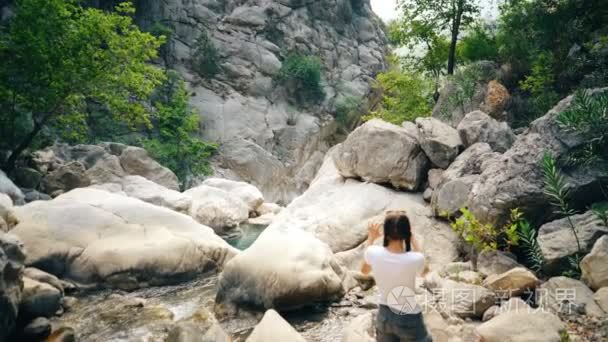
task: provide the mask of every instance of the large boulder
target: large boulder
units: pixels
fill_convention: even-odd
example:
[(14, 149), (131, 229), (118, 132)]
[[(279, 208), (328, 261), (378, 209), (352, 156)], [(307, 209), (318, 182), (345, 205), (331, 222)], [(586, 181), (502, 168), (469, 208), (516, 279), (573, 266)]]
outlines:
[(108, 183), (91, 186), (94, 188), (108, 191), (109, 192), (123, 193), (130, 197), (136, 198), (148, 203), (168, 208), (172, 210), (188, 214), (192, 203), (192, 198), (187, 195), (165, 187), (140, 176), (126, 176), (116, 181), (119, 183)]
[(587, 315), (597, 317), (603, 317), (605, 313), (598, 304), (594, 301), (594, 294), (582, 281), (566, 277), (560, 276), (551, 278), (537, 289), (536, 296), (536, 301), (541, 307), (554, 313), (569, 314), (584, 313)]
[(367, 122), (353, 131), (341, 145), (333, 150), (332, 154), (335, 164), (341, 175), (347, 178), (359, 178), (365, 181), (377, 183), (387, 183), (397, 188), (409, 190), (417, 190), (424, 180), (429, 166), (428, 160), (421, 148), (416, 137), (411, 135), (406, 129), (380, 120), (375, 119)]
[(23, 264), (25, 260), (25, 255), (22, 243), (14, 236), (0, 232), (0, 280), (0, 312), (0, 340), (6, 341), (15, 328), (19, 311), (19, 305), (21, 301), (23, 284), (22, 280)]
[[(574, 132), (563, 129), (556, 120), (557, 115), (570, 107), (574, 97), (570, 96), (561, 101), (544, 116), (534, 121), (526, 132), (518, 136), (512, 147), (499, 157), (493, 158), (486, 163), (478, 180), (472, 188), (468, 201), (470, 210), (481, 221), (501, 226), (509, 220), (511, 209), (519, 207), (533, 223), (544, 222), (553, 215), (549, 202), (544, 191), (544, 180), (540, 163), (547, 152), (558, 158), (564, 158), (586, 141)], [(608, 177), (603, 168), (579, 166), (564, 171), (565, 180), (570, 190), (570, 201), (578, 206), (583, 207), (601, 198), (601, 187), (597, 185)]]
[(477, 327), (476, 331), (479, 336), (485, 342), (504, 342), (506, 337), (509, 342), (558, 342), (562, 341), (561, 334), (566, 330), (566, 326), (556, 315), (545, 312), (530, 312), (517, 310), (503, 313)]
[(58, 195), (76, 188), (83, 187), (93, 184), (120, 183), (125, 176), (132, 175), (140, 176), (172, 190), (179, 190), (178, 178), (168, 169), (164, 167), (150, 157), (144, 149), (116, 143), (103, 143), (99, 145), (78, 145), (72, 146), (65, 144), (56, 144), (45, 149), (32, 153), (32, 164), (35, 170), (43, 175), (41, 186), (42, 190), (50, 194)]
[[(368, 220), (378, 218), (388, 209), (406, 209), (419, 240), (431, 265), (439, 265), (455, 260), (458, 256), (458, 238), (446, 223), (432, 220), (428, 209), (419, 195), (398, 192), (375, 184), (365, 183), (350, 179), (346, 180), (339, 175), (331, 159), (327, 158), (316, 179), (307, 191), (279, 213), (271, 224), (250, 247), (228, 263), (221, 275), (216, 303), (229, 309), (230, 304), (249, 305), (265, 308), (291, 308), (308, 305), (316, 301), (330, 300), (342, 296), (348, 280), (348, 274), (333, 253), (348, 250), (359, 245), (366, 237)], [(358, 257), (352, 263), (354, 268), (360, 267), (363, 255), (355, 253)]]
[(307, 342), (306, 340), (284, 319), (273, 309), (266, 311), (262, 319), (253, 330), (245, 342), (256, 342), (279, 341)]
[(203, 184), (204, 185), (221, 189), (240, 199), (248, 205), (250, 212), (255, 212), (264, 202), (263, 194), (254, 186), (247, 183), (218, 178), (209, 178), (204, 181)]
[(419, 136), (420, 146), (433, 164), (442, 169), (446, 169), (459, 154), (463, 146), (462, 142), (457, 130), (435, 118), (430, 117), (426, 118), (417, 118), (415, 121), (419, 131)]
[(498, 251), (485, 251), (480, 253), (477, 258), (477, 268), (479, 272), (486, 276), (501, 274), (518, 267), (523, 267), (516, 261), (516, 257), (513, 254), (496, 250)]
[(596, 291), (594, 295), (594, 299), (596, 302), (604, 312), (608, 313), (608, 287), (602, 287), (602, 288)]
[(500, 122), (481, 111), (477, 110), (467, 114), (458, 125), (457, 129), (464, 146), (467, 147), (479, 142), (483, 142), (488, 143), (493, 150), (498, 152), (503, 153), (511, 147), (516, 137), (506, 122)]
[(20, 237), (29, 251), (26, 263), (56, 275), (71, 278), (84, 283), (105, 283), (109, 285), (127, 289), (154, 284), (170, 283), (220, 267), (238, 252), (213, 233), (212, 229), (197, 223), (188, 216), (132, 198), (93, 189), (84, 188), (73, 190), (50, 201), (33, 202), (15, 211), (20, 223), (11, 231)]
[(546, 223), (539, 228), (537, 240), (545, 261), (545, 270), (551, 274), (557, 274), (561, 268), (569, 265), (569, 258), (578, 252), (578, 248), (574, 234), (570, 225), (570, 221), (574, 225), (581, 247), (583, 253), (588, 253), (599, 238), (608, 233), (608, 229), (601, 220), (591, 210), (586, 213), (565, 218)]
[(120, 155), (120, 163), (127, 174), (141, 176), (170, 189), (179, 190), (179, 183), (175, 174), (168, 169), (164, 167), (154, 160), (148, 155), (147, 151), (141, 148), (131, 146), (124, 149)]
[(57, 195), (70, 190), (81, 187), (85, 187), (91, 184), (91, 180), (85, 174), (86, 170), (85, 165), (78, 161), (73, 161), (60, 166), (45, 176), (41, 185), (41, 189), (46, 193), (53, 195)]
[(496, 303), (496, 297), (494, 292), (478, 285), (469, 284), (446, 279), (441, 282), (439, 290), (436, 288), (434, 293), (437, 297), (437, 301), (443, 305), (451, 313), (463, 318), (481, 318), (485, 311)]
[(225, 229), (237, 227), (239, 223), (246, 221), (249, 217), (249, 208), (247, 204), (239, 198), (224, 190), (218, 188), (202, 185), (188, 190), (183, 194), (192, 198), (192, 203), (190, 209), (190, 215), (199, 222), (203, 224), (211, 227), (218, 232), (223, 232)]
[(597, 290), (608, 285), (608, 236), (604, 236), (595, 242), (595, 243), (590, 253), (583, 258), (580, 265), (582, 272), (582, 278), (592, 289)]
[(487, 143), (478, 143), (471, 146), (461, 153), (447, 169), (442, 172), (438, 182), (433, 192), (431, 200), (431, 205), (436, 216), (448, 216), (456, 214), (459, 209), (468, 206), (469, 195), (473, 185), (477, 182), (485, 164), (489, 160), (497, 156)]
[(13, 203), (11, 199), (8, 195), (0, 193), (0, 232), (7, 232), (18, 222), (13, 212)]
[(506, 293), (510, 296), (519, 296), (525, 292), (535, 289), (539, 282), (538, 278), (533, 273), (527, 269), (522, 267), (516, 267), (504, 273), (496, 275), (492, 275), (486, 278), (483, 283), (483, 286), (499, 293)]
[(11, 198), (14, 203), (18, 205), (20, 204), (24, 204), (24, 196), (22, 192), (7, 176), (1, 169), (0, 171), (0, 195), (4, 194)]

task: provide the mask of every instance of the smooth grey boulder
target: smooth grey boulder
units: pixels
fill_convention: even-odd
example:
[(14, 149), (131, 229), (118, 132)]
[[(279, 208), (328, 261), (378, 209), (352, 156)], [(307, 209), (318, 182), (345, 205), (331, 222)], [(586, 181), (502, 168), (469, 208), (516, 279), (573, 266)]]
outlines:
[(189, 213), (192, 201), (191, 197), (185, 194), (175, 190), (169, 189), (161, 185), (140, 176), (126, 176), (120, 179), (117, 179), (115, 183), (108, 183), (92, 185), (91, 188), (97, 189), (119, 194), (123, 194), (127, 196), (139, 199), (145, 202), (164, 207), (179, 212), (187, 214)]
[(517, 267), (500, 274), (489, 275), (483, 282), (483, 286), (496, 292), (502, 294), (506, 294), (509, 296), (519, 296), (529, 291), (530, 292), (535, 289), (540, 282), (538, 278), (529, 270), (523, 267)]
[(11, 198), (12, 202), (13, 202), (17, 205), (24, 204), (24, 196), (22, 192), (7, 176), (1, 169), (0, 171), (0, 195), (4, 194)]
[(450, 126), (435, 118), (429, 117), (424, 118), (417, 118), (415, 122), (418, 128), (420, 145), (422, 149), (433, 164), (442, 169), (446, 169), (459, 154), (463, 148), (462, 142), (457, 130)]
[(538, 305), (545, 309), (555, 313), (560, 313), (568, 315), (583, 313), (590, 316), (598, 317), (602, 317), (606, 314), (594, 300), (594, 293), (582, 282), (578, 280), (562, 276), (551, 278), (540, 286), (537, 290), (536, 295), (536, 301)]
[(500, 122), (481, 111), (477, 110), (467, 114), (458, 125), (457, 129), (464, 146), (467, 147), (479, 142), (484, 142), (489, 144), (494, 151), (503, 153), (511, 147), (516, 137), (506, 122)]
[(574, 234), (570, 226), (570, 222), (572, 222), (576, 230), (581, 247), (583, 253), (588, 253), (598, 239), (608, 233), (608, 228), (604, 224), (591, 210), (583, 214), (574, 215), (569, 218), (565, 218), (546, 223), (539, 228), (537, 240), (545, 261), (544, 266), (545, 270), (550, 274), (555, 274), (559, 273), (560, 269), (569, 265), (568, 258), (572, 256), (578, 252), (578, 248)]
[(22, 278), (23, 266), (25, 259), (25, 251), (21, 242), (13, 235), (0, 232), (0, 276), (2, 280), (0, 283), (0, 312), (2, 316), (0, 320), (0, 340), (6, 340), (13, 332), (16, 326), (17, 318), (19, 311), (19, 305), (21, 301), (23, 288)]
[(120, 159), (120, 164), (127, 174), (141, 176), (166, 187), (173, 190), (179, 190), (179, 183), (176, 175), (171, 171), (154, 160), (148, 155), (147, 151), (141, 148), (129, 146), (123, 150), (119, 157)]
[(38, 317), (50, 317), (60, 310), (61, 306), (62, 292), (54, 286), (27, 277), (23, 277), (23, 293), (19, 309), (19, 314), (20, 318), (31, 319)]
[(489, 276), (497, 274), (501, 274), (506, 272), (517, 267), (523, 267), (516, 260), (515, 255), (505, 252), (496, 250), (498, 251), (489, 251), (481, 252), (478, 256), (477, 261), (477, 265), (478, 271), (486, 276)]
[(185, 195), (191, 198), (191, 205), (189, 214), (198, 222), (212, 228), (217, 232), (222, 232), (227, 229), (234, 228), (249, 218), (249, 208), (247, 204), (238, 197), (222, 189), (205, 185), (201, 185), (190, 189), (184, 192)]
[(454, 281), (449, 279), (441, 280), (440, 291), (436, 291), (437, 298), (440, 302), (445, 304), (445, 308), (451, 313), (462, 318), (481, 318), (486, 310), (496, 304), (496, 297), (493, 291), (487, 289), (483, 286)]
[(378, 119), (374, 119), (367, 122), (352, 132), (343, 143), (332, 151), (332, 156), (336, 166), (342, 176), (348, 178), (356, 178), (375, 183), (387, 183), (397, 188), (409, 190), (417, 190), (423, 182), (429, 167), (428, 160), (416, 138), (409, 134), (406, 129), (383, 121)]
[(508, 335), (508, 341), (515, 342), (561, 342), (562, 332), (566, 331), (566, 326), (555, 314), (545, 312), (511, 311), (500, 314), (477, 327), (475, 331), (485, 342), (503, 342)]
[(608, 235), (605, 235), (596, 241), (590, 253), (583, 258), (580, 265), (582, 272), (582, 278), (585, 283), (595, 290), (608, 286)]
[(306, 340), (284, 319), (273, 309), (266, 311), (262, 319), (256, 326), (245, 342), (255, 342), (278, 341), (306, 342)]
[(15, 213), (20, 222), (11, 232), (20, 237), (28, 250), (27, 264), (61, 277), (71, 278), (84, 283), (101, 283), (124, 289), (131, 289), (151, 285), (172, 283), (180, 279), (186, 279), (209, 270), (215, 270), (236, 254), (236, 250), (215, 234), (212, 229), (196, 222), (189, 216), (133, 198), (88, 188), (73, 190), (50, 201), (33, 202), (18, 208)]
[(256, 212), (259, 206), (261, 206), (264, 202), (264, 196), (256, 187), (248, 183), (218, 178), (208, 178), (201, 184), (204, 185), (221, 189), (240, 199), (247, 204), (251, 213)]

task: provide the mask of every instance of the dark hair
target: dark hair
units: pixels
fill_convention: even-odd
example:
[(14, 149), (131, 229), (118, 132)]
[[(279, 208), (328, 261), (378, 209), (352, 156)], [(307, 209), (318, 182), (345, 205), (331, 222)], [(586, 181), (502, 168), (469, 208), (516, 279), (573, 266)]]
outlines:
[(385, 218), (384, 223), (384, 242), (383, 244), (386, 248), (388, 245), (390, 240), (400, 240), (405, 241), (406, 250), (408, 253), (411, 249), (411, 227), (409, 219), (404, 212), (388, 212)]

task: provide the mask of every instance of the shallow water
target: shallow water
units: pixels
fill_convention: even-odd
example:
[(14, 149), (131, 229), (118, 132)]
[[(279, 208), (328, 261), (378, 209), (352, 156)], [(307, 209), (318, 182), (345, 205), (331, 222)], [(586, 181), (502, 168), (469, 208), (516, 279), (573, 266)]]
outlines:
[[(54, 326), (70, 326), (76, 331), (79, 341), (109, 341), (113, 342), (136, 341), (164, 341), (174, 322), (189, 317), (203, 307), (212, 313), (216, 294), (217, 274), (201, 275), (199, 279), (177, 285), (146, 288), (130, 292), (114, 290), (105, 290), (81, 295), (77, 303), (62, 316), (53, 319)], [(285, 318), (309, 341), (341, 341), (343, 328), (357, 309), (319, 305), (301, 311), (284, 314)], [(256, 318), (221, 322), (222, 328), (233, 337), (234, 341), (243, 341), (257, 322)], [(242, 225), (240, 234), (225, 239), (238, 249), (244, 249), (250, 246), (264, 229), (264, 226)], [(141, 306), (141, 298), (146, 302)]]
[[(189, 317), (202, 307), (212, 312), (216, 290), (217, 275), (210, 275), (202, 279), (196, 280), (178, 285), (147, 288), (127, 293), (120, 291), (102, 291), (82, 296), (76, 305), (62, 316), (54, 319), (53, 323), (59, 326), (69, 326), (75, 329), (80, 341), (164, 341), (173, 322)], [(309, 341), (336, 341), (341, 339), (344, 325), (350, 320), (352, 313), (344, 308), (319, 305), (302, 311), (284, 314), (285, 318)], [(235, 341), (242, 341), (257, 322), (256, 320), (234, 320), (221, 323), (225, 331), (232, 335)], [(145, 299), (145, 304), (141, 307), (128, 303), (139, 298)]]

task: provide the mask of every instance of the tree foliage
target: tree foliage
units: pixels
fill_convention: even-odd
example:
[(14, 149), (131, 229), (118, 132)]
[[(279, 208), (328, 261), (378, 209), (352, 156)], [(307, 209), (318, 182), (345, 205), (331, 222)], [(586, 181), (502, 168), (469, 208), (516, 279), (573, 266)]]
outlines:
[(300, 103), (313, 102), (320, 102), (326, 97), (321, 83), (322, 77), (322, 65), (319, 57), (296, 54), (290, 54), (283, 62), (277, 78), (280, 83), (288, 85)]
[(1, 31), (0, 37), (0, 123), (3, 149), (12, 150), (11, 154), (4, 166), (10, 170), (21, 153), (32, 144), (42, 130), (53, 125), (62, 128), (60, 133), (81, 134), (88, 114), (86, 110), (87, 102), (100, 103), (116, 121), (125, 123), (130, 127), (151, 125), (150, 114), (144, 103), (164, 78), (162, 71), (150, 63), (157, 56), (157, 52), (164, 39), (141, 31), (134, 25), (131, 16), (135, 11), (129, 2), (118, 5), (115, 12), (107, 12), (92, 8), (83, 8), (74, 0), (17, 0), (15, 8), (15, 15)]
[(217, 151), (217, 145), (206, 142), (195, 136), (199, 129), (199, 115), (191, 109), (188, 103), (188, 95), (183, 80), (174, 72), (168, 72), (167, 80), (156, 92), (154, 99), (155, 112), (153, 118), (153, 129), (148, 132), (148, 137), (141, 143), (157, 161), (171, 169), (178, 177), (183, 185), (189, 176), (209, 174), (211, 170), (208, 159)]
[(430, 82), (422, 77), (412, 72), (395, 68), (394, 69), (378, 75), (376, 86), (382, 92), (382, 97), (378, 107), (369, 114), (364, 116), (364, 120), (368, 120), (376, 118), (399, 125), (405, 121), (413, 121), (418, 117), (422, 117), (429, 116), (431, 111), (432, 93), (432, 86)]
[(475, 18), (474, 16), (478, 11), (477, 0), (400, 0), (398, 3), (403, 15), (402, 20), (404, 23), (403, 27), (407, 28), (403, 33), (402, 37), (408, 40), (415, 41), (424, 41), (429, 39), (429, 37), (438, 36), (447, 31), (450, 37), (447, 64), (447, 74), (454, 74), (456, 59), (456, 47), (461, 31), (473, 22)]

